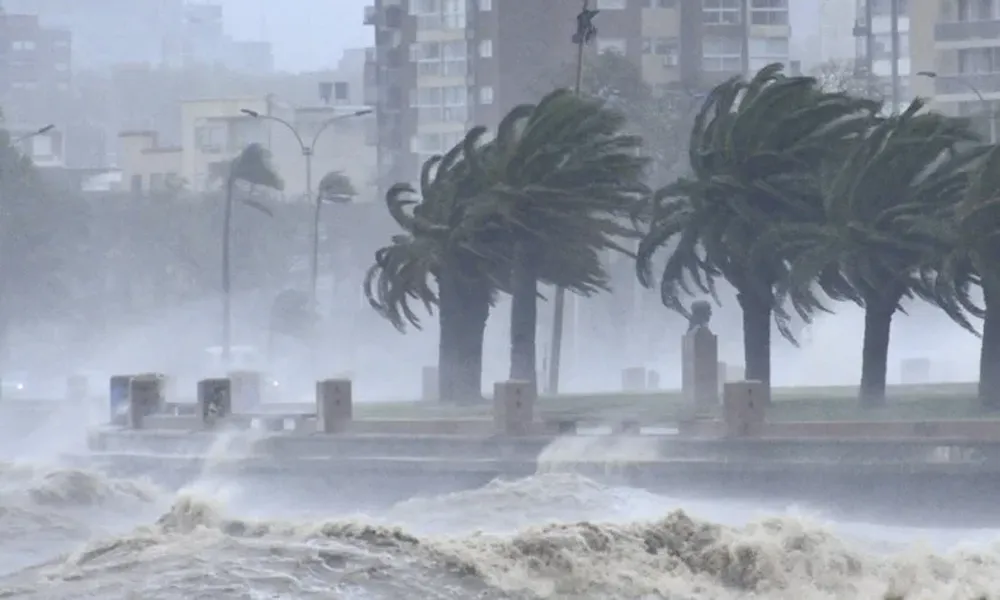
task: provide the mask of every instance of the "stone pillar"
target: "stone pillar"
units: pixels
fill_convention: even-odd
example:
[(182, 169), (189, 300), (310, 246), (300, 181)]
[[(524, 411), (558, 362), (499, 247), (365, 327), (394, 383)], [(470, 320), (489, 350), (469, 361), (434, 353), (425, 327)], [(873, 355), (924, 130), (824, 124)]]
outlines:
[(134, 429), (142, 429), (144, 417), (162, 412), (165, 403), (164, 390), (164, 377), (159, 374), (142, 374), (131, 378), (129, 388), (129, 426)]
[(110, 378), (109, 383), (109, 411), (110, 423), (114, 425), (125, 426), (129, 424), (130, 389), (131, 385), (132, 375), (115, 375)]
[(316, 393), (318, 430), (323, 433), (335, 433), (345, 431), (353, 419), (352, 381), (348, 379), (329, 379), (316, 382)]
[(234, 371), (229, 374), (231, 385), (231, 409), (233, 414), (252, 413), (259, 407), (262, 402), (264, 379), (262, 373), (255, 371)]
[(494, 418), (495, 428), (498, 433), (505, 435), (525, 435), (531, 432), (531, 428), (534, 420), (534, 413), (537, 394), (536, 389), (532, 383), (525, 381), (505, 381), (494, 383)]
[(766, 409), (769, 399), (769, 391), (764, 383), (759, 381), (740, 381), (726, 383), (724, 393), (724, 429), (726, 437), (734, 437), (749, 438), (760, 437), (763, 433), (765, 423)]
[(85, 402), (89, 396), (89, 383), (88, 378), (84, 375), (70, 375), (66, 381), (66, 401), (75, 403)]
[(929, 383), (931, 378), (931, 362), (929, 358), (921, 357), (917, 358), (911, 358), (902, 360), (900, 364), (900, 380), (903, 385), (920, 385)]
[(421, 400), (425, 402), (440, 402), (440, 388), (439, 371), (438, 367), (430, 366), (426, 366), (422, 368), (421, 381), (422, 388), (421, 396)]
[(203, 425), (210, 427), (214, 426), (217, 420), (229, 416), (232, 412), (231, 381), (227, 378), (213, 378), (199, 381), (197, 385), (197, 415)]
[(623, 370), (621, 375), (622, 381), (622, 390), (628, 392), (640, 392), (646, 389), (647, 370), (643, 367), (631, 367)]
[(707, 414), (715, 410), (719, 404), (719, 373), (717, 337), (705, 325), (689, 330), (682, 338), (682, 389), (685, 405), (693, 415)]
[(647, 382), (646, 389), (650, 391), (660, 390), (660, 375), (658, 371), (652, 370), (647, 371)]

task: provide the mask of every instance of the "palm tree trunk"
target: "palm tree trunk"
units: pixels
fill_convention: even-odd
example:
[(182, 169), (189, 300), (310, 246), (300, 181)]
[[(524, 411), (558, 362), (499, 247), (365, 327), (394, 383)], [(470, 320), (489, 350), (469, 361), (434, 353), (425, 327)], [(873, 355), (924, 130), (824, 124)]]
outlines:
[(520, 241), (515, 248), (514, 265), (511, 277), (511, 293), (512, 297), (510, 327), (510, 379), (537, 384), (536, 361), (537, 289), (537, 277), (536, 268), (527, 244)]
[(984, 408), (992, 410), (1000, 409), (1000, 289), (995, 289), (991, 286), (984, 285), (983, 293), (986, 312), (984, 320), (981, 350), (978, 396)]
[(440, 337), (439, 342), (439, 394), (441, 403), (471, 404), (482, 400), (482, 368), (485, 328), (489, 312), (490, 288), (484, 283), (459, 281), (454, 275), (443, 274), (439, 282)]
[(740, 293), (737, 298), (742, 310), (745, 371), (745, 380), (764, 382), (769, 388), (771, 374), (770, 353), (771, 331), (771, 319), (772, 313), (771, 306), (751, 293)]
[(860, 404), (867, 409), (884, 406), (886, 402), (887, 362), (892, 319), (901, 296), (894, 296), (888, 299), (882, 298), (866, 301), (862, 357), (862, 373), (859, 394)]
[(235, 179), (231, 175), (227, 178), (222, 237), (222, 293), (223, 297), (222, 318), (222, 357), (223, 365), (228, 369), (231, 359), (231, 263), (231, 224), (233, 208)]

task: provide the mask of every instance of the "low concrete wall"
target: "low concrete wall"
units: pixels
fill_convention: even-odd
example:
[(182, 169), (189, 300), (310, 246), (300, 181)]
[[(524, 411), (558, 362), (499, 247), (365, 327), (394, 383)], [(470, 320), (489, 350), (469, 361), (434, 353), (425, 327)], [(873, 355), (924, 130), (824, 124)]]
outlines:
[[(761, 437), (771, 439), (796, 438), (838, 439), (867, 438), (889, 440), (899, 438), (947, 439), (951, 440), (960, 439), (971, 442), (980, 441), (1000, 441), (1000, 419), (930, 421), (828, 421), (806, 422), (765, 422)], [(684, 436), (707, 438), (724, 436), (725, 428), (721, 419), (688, 420), (680, 424), (679, 433)]]

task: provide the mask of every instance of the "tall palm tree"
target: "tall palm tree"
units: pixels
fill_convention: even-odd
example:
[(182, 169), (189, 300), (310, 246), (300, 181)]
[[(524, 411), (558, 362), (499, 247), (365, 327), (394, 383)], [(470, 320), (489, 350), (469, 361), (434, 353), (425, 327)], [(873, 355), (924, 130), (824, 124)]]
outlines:
[(978, 139), (966, 120), (923, 111), (925, 103), (917, 99), (902, 113), (873, 120), (873, 126), (857, 140), (847, 158), (830, 169), (824, 183), (823, 221), (818, 223), (778, 224), (775, 228), (781, 253), (791, 258), (792, 267), (787, 284), (789, 289), (805, 290), (823, 270), (836, 269), (851, 290), (844, 293), (865, 309), (865, 321), (860, 399), (864, 406), (878, 406), (885, 402), (887, 356), (892, 319), (903, 299), (922, 293), (923, 283), (921, 272), (937, 244), (933, 234), (920, 225), (927, 214), (940, 214), (955, 204), (968, 184), (967, 168), (982, 154), (977, 146), (968, 144)]
[[(993, 145), (984, 149), (983, 159), (970, 173), (967, 189), (960, 201), (941, 212), (929, 214), (920, 221), (939, 243), (932, 260), (924, 272), (924, 283), (929, 284), (934, 300), (962, 327), (974, 331), (965, 314), (983, 318), (978, 394), (982, 407), (989, 409), (1000, 409), (1000, 146)], [(973, 292), (977, 287), (981, 290), (983, 303), (980, 307), (973, 299)]]
[[(877, 103), (843, 94), (825, 92), (814, 78), (783, 76), (781, 64), (767, 66), (748, 81), (737, 77), (720, 84), (709, 93), (695, 119), (689, 142), (689, 159), (692, 173), (658, 190), (652, 198), (649, 230), (638, 247), (636, 269), (640, 282), (648, 288), (655, 284), (652, 269), (654, 257), (663, 248), (669, 252), (660, 279), (661, 298), (667, 307), (689, 316), (682, 299), (695, 290), (715, 296), (715, 283), (720, 276), (734, 286), (742, 313), (746, 378), (770, 383), (771, 318), (775, 318), (780, 332), (788, 339), (795, 339), (788, 327), (788, 314), (775, 297), (775, 286), (785, 278), (788, 269), (784, 258), (775, 252), (758, 252), (754, 258), (749, 250), (765, 230), (777, 223), (817, 222), (823, 218), (818, 173), (827, 157), (845, 147), (849, 138), (865, 128), (870, 117), (879, 107)], [(790, 297), (796, 309), (804, 316), (818, 307), (806, 289)]]
[[(224, 364), (229, 365), (231, 357), (231, 253), (232, 215), (237, 183), (243, 182), (252, 186), (260, 186), (275, 190), (282, 190), (284, 186), (283, 181), (271, 162), (270, 153), (260, 144), (254, 143), (245, 147), (237, 157), (230, 163), (226, 174), (225, 201), (222, 241), (222, 282), (223, 300), (222, 347)], [(250, 198), (243, 198), (242, 202), (269, 215), (270, 211), (262, 204)]]
[(492, 141), (479, 145), (475, 134), (466, 139), (465, 156), (474, 177), (484, 188), (469, 214), (465, 228), (484, 231), (491, 239), (502, 240), (509, 270), (509, 288), (512, 298), (510, 333), (511, 341), (510, 378), (536, 383), (536, 342), (538, 282), (547, 280), (585, 294), (606, 287), (607, 278), (601, 266), (600, 252), (607, 250), (628, 251), (619, 244), (629, 230), (623, 226), (646, 191), (641, 182), (648, 161), (639, 153), (643, 142), (638, 136), (624, 135), (625, 117), (598, 100), (582, 98), (566, 90), (555, 90), (536, 105), (517, 106), (503, 118)]
[(459, 144), (443, 156), (434, 156), (423, 164), (419, 193), (409, 184), (397, 184), (388, 191), (386, 201), (389, 212), (404, 233), (393, 237), (391, 243), (376, 252), (375, 262), (366, 275), (364, 289), (371, 306), (402, 332), (408, 324), (420, 329), (421, 321), (411, 302), (421, 303), (430, 313), (435, 307), (439, 310), (440, 328), (438, 365), (439, 369), (439, 393), (441, 402), (468, 403), (481, 399), (483, 342), (486, 323), (497, 285), (494, 275), (496, 268), (484, 241), (460, 226), (477, 193), (477, 182), (471, 178), (463, 158), (463, 145)]

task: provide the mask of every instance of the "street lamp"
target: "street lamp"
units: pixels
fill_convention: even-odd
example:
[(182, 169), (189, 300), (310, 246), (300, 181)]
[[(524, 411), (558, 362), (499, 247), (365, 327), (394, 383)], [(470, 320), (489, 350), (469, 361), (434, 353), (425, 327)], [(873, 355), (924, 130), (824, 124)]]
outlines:
[[(249, 109), (241, 109), (241, 112), (256, 119), (269, 120), (279, 123), (291, 131), (299, 145), (302, 154), (305, 158), (305, 168), (307, 196), (313, 202), (312, 163), (315, 148), (321, 134), (333, 123), (346, 119), (368, 115), (373, 112), (372, 109), (364, 109), (333, 117), (323, 121), (313, 137), (310, 144), (306, 144), (297, 128), (286, 120), (276, 116), (263, 114)], [(317, 305), (318, 259), (319, 249), (319, 234), (321, 210), (323, 199), (319, 194), (315, 199), (316, 204), (314, 215), (310, 283), (310, 297), (314, 310)]]
[[(959, 75), (954, 75), (954, 79), (972, 91), (977, 97), (982, 107), (982, 111), (989, 117), (990, 133), (990, 143), (994, 145), (997, 141), (996, 116), (993, 109), (992, 104), (987, 101), (979, 89), (966, 77)], [(933, 71), (918, 71), (916, 75), (933, 79), (939, 77), (938, 73)]]
[(18, 144), (22, 142), (26, 141), (32, 138), (43, 135), (55, 128), (55, 124), (48, 124), (38, 129), (16, 138), (11, 141), (11, 145)]

